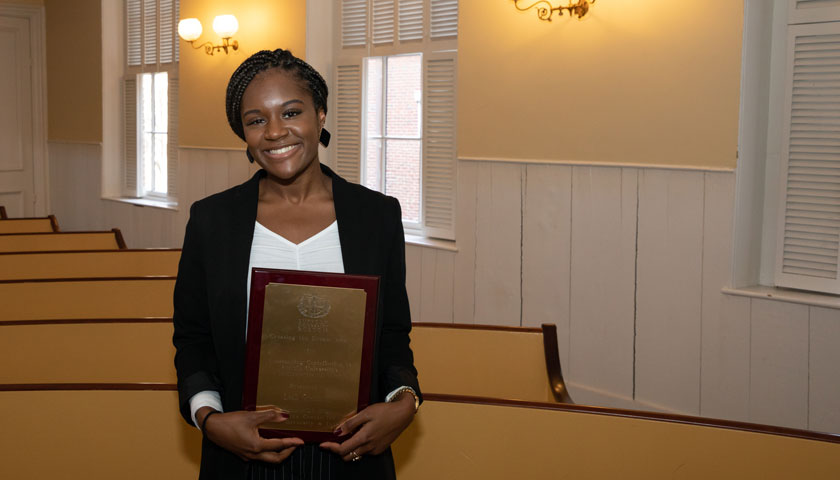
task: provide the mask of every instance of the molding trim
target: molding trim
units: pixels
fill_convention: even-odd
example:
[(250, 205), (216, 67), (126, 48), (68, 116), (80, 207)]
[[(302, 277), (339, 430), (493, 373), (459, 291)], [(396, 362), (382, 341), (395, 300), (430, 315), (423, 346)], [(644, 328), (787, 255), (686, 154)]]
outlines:
[(457, 252), (458, 250), (455, 242), (450, 240), (444, 240), (406, 233), (404, 235), (406, 245), (410, 245), (420, 247), (432, 248), (452, 252)]
[(671, 170), (690, 171), (711, 172), (734, 173), (735, 167), (709, 167), (682, 165), (648, 164), (625, 162), (607, 162), (553, 159), (522, 159), (498, 157), (482, 157), (458, 156), (458, 162), (488, 162), (505, 163), (528, 164), (553, 164), (567, 166), (611, 167), (618, 168), (629, 168), (648, 169)]
[(721, 290), (721, 293), (727, 295), (755, 298), (827, 308), (836, 309), (840, 309), (840, 297), (835, 295), (803, 291), (760, 285), (741, 287), (734, 288), (726, 287)]

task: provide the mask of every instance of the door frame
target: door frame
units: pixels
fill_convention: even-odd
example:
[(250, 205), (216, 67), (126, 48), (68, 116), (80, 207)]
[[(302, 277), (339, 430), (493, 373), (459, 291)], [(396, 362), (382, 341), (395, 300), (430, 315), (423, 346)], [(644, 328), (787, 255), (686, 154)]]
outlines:
[(30, 30), (30, 55), (32, 106), (32, 147), (35, 203), (34, 210), (36, 216), (46, 216), (50, 208), (49, 197), (49, 169), (47, 145), (47, 112), (46, 89), (46, 52), (45, 29), (45, 7), (41, 5), (12, 4), (0, 3), (0, 16), (25, 18), (29, 20)]

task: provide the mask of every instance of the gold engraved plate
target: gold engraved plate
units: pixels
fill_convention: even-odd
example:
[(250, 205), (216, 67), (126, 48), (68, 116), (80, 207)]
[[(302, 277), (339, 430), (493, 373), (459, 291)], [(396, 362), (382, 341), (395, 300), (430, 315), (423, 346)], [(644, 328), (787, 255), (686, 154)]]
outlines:
[(275, 283), (268, 283), (266, 287), (262, 329), (256, 402), (257, 410), (276, 407), (289, 412), (290, 418), (285, 422), (264, 424), (264, 428), (303, 431), (331, 432), (345, 419), (355, 413), (358, 401), (366, 302), (366, 291), (358, 289)]

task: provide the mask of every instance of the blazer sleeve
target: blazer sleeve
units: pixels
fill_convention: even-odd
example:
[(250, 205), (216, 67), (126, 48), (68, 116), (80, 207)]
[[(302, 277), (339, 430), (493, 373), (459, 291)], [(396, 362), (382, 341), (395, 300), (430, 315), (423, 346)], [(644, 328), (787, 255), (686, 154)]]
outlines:
[(208, 238), (206, 234), (202, 234), (202, 221), (200, 209), (196, 203), (191, 208), (179, 265), (173, 300), (174, 306), (173, 318), (174, 328), (173, 341), (176, 351), (174, 363), (177, 373), (180, 412), (188, 424), (192, 424), (189, 401), (192, 396), (201, 391), (210, 390), (221, 392), (221, 384), (218, 374), (218, 367), (211, 332), (202, 242)]
[(394, 227), (388, 229), (391, 238), (388, 239), (388, 254), (383, 289), (384, 307), (382, 332), (380, 342), (380, 380), (383, 392), (387, 393), (401, 386), (410, 386), (422, 398), (410, 344), (411, 319), (406, 287), (405, 240), (399, 201), (389, 196), (386, 214), (386, 223)]

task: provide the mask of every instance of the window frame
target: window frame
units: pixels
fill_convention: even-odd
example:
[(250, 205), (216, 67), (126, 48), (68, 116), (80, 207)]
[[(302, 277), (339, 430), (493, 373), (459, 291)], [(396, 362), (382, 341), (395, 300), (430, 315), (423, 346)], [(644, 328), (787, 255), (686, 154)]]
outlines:
[[(455, 210), (457, 179), (457, 161), (455, 147), (455, 121), (458, 0), (340, 0), (333, 11), (332, 71), (334, 80), (330, 107), (336, 122), (334, 161), (337, 173), (350, 181), (363, 183), (364, 143), (366, 139), (364, 88), (365, 58), (421, 53), (422, 99), (421, 144), (420, 223), (402, 222), (408, 235), (445, 241), (455, 240)], [(430, 84), (443, 92), (442, 97), (435, 90), (436, 110), (435, 125), (430, 124)], [(352, 6), (352, 15), (344, 15), (344, 9)], [(446, 108), (440, 108), (441, 97), (448, 103)], [(310, 0), (308, 7), (318, 2)]]
[[(388, 194), (386, 190), (387, 162), (387, 140), (416, 140), (419, 144), (420, 159), (418, 185), (420, 196), (420, 202), (418, 216), (418, 221), (403, 219), (403, 225), (406, 233), (422, 236), (424, 234), (423, 227), (423, 139), (423, 80), (422, 76), (423, 52), (408, 52), (389, 55), (363, 57), (362, 88), (361, 143), (360, 166), (360, 183), (372, 189)], [(388, 59), (400, 56), (415, 56), (420, 55), (420, 78), (421, 97), (418, 122), (418, 133), (415, 137), (392, 135), (387, 134), (387, 119)], [(372, 136), (368, 134), (367, 107), (368, 102), (367, 91), (369, 73), (367, 61), (373, 58), (382, 58), (381, 71), (381, 86), (380, 123), (383, 134), (379, 136)], [(382, 142), (382, 148), (379, 155), (379, 183), (378, 188), (374, 188), (366, 183), (367, 157), (368, 141), (375, 138)]]
[[(124, 72), (122, 76), (123, 94), (123, 147), (122, 197), (156, 202), (165, 207), (177, 207), (178, 138), (177, 133), (177, 98), (178, 94), (179, 40), (177, 28), (181, 0), (123, 0)], [(167, 136), (166, 149), (167, 190), (165, 194), (155, 190), (146, 191), (144, 187), (145, 160), (143, 154), (143, 100), (141, 75), (152, 74), (151, 78), (160, 73), (167, 73)], [(132, 20), (129, 9), (130, 4), (139, 5), (139, 17), (132, 19), (138, 22), (135, 31), (136, 38), (132, 41)], [(154, 24), (151, 29), (146, 26), (148, 19), (145, 8), (148, 1), (154, 3)], [(154, 48), (150, 48), (145, 36), (151, 30), (155, 35)], [(170, 18), (162, 17), (162, 4), (169, 4), (166, 10)], [(168, 30), (163, 32), (162, 25), (167, 25)], [(153, 157), (151, 168), (155, 170)]]
[[(723, 289), (729, 293), (756, 286), (779, 287), (776, 276), (779, 230), (785, 228), (780, 218), (784, 213), (785, 142), (786, 101), (788, 86), (788, 31), (790, 26), (800, 23), (813, 23), (820, 15), (815, 8), (808, 12), (808, 21), (795, 14), (795, 0), (744, 0), (744, 39), (743, 43), (738, 162), (736, 169), (736, 178), (732, 254), (731, 289)], [(827, 8), (823, 13), (825, 22), (840, 22), (840, 10)], [(789, 284), (784, 287), (815, 292), (817, 296), (829, 293), (815, 291), (804, 282)]]

